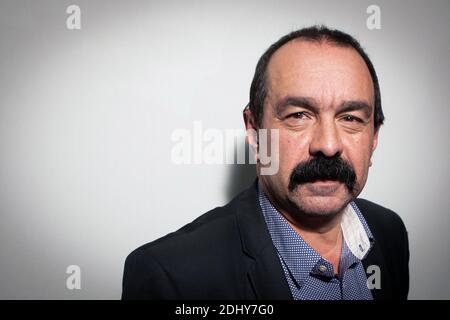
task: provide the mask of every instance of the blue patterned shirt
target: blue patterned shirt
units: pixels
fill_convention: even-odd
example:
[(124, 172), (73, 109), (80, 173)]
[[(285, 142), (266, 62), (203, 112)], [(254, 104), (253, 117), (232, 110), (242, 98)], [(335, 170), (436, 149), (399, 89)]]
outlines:
[(335, 275), (332, 264), (320, 256), (320, 254), (305, 242), (302, 238), (290, 225), (287, 221), (271, 203), (259, 185), (259, 202), (271, 237), (277, 252), (294, 300), (373, 300), (371, 292), (367, 285), (367, 277), (361, 260), (366, 256), (371, 247), (374, 240), (371, 232), (364, 218), (354, 202), (350, 203), (345, 209), (341, 224), (343, 235), (343, 242), (341, 252), (339, 274)]

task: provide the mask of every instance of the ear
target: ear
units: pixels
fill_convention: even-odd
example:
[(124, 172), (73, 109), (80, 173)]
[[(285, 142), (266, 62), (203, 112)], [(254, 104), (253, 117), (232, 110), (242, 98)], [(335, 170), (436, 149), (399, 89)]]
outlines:
[(371, 156), (370, 159), (369, 166), (372, 166), (372, 161), (371, 159), (374, 152), (377, 147), (378, 143), (378, 139), (379, 129), (381, 128), (377, 128), (375, 132), (373, 137), (372, 144)]
[(258, 153), (258, 137), (257, 133), (258, 131), (258, 127), (256, 123), (256, 120), (253, 114), (250, 109), (251, 108), (246, 107), (243, 112), (243, 116), (246, 130), (247, 131), (246, 140), (249, 145), (253, 150), (256, 156)]

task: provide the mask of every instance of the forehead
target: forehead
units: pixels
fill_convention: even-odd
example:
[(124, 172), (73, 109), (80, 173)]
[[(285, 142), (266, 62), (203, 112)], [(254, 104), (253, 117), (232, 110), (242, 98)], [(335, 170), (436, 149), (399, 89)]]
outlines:
[(302, 96), (312, 98), (326, 105), (336, 104), (346, 100), (364, 100), (372, 106), (374, 102), (374, 93), (372, 79), (368, 68), (363, 59), (354, 48), (340, 46), (324, 41), (319, 42), (296, 39), (285, 44), (274, 53), (269, 62), (267, 79), (269, 96), (273, 99), (279, 100), (289, 95), (296, 96)]

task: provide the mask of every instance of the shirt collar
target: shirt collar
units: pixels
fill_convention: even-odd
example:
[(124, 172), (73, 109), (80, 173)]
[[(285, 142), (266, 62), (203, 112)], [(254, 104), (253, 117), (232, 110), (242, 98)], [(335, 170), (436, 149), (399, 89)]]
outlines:
[(352, 254), (360, 260), (362, 260), (368, 253), (371, 247), (374, 240), (373, 236), (362, 214), (356, 204), (352, 201), (344, 210), (344, 213), (342, 217), (341, 226), (343, 234), (344, 239), (350, 250)]
[[(307, 276), (321, 265), (332, 267), (329, 263), (321, 257), (319, 253), (309, 246), (272, 204), (258, 183), (259, 202), (273, 242), (282, 260), (295, 280), (300, 285)], [(371, 232), (364, 218), (359, 209), (353, 201), (344, 210), (341, 223), (344, 239), (341, 258), (342, 268), (347, 268), (364, 258), (368, 253), (374, 240)], [(297, 259), (300, 255), (303, 259)], [(327, 276), (334, 276), (332, 273)]]

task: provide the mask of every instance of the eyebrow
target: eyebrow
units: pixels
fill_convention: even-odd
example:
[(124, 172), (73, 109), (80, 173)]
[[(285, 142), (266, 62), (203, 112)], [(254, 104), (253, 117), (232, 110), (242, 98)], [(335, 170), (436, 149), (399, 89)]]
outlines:
[(357, 101), (350, 100), (352, 101), (346, 101), (341, 104), (337, 109), (337, 114), (354, 111), (359, 111), (359, 110), (363, 111), (366, 117), (369, 118), (371, 117), (372, 111), (373, 108), (367, 102), (363, 101), (355, 100)]
[[(316, 101), (312, 98), (299, 96), (286, 96), (278, 102), (275, 106), (275, 111), (277, 115), (281, 114), (281, 113), (287, 106), (291, 105), (301, 107), (309, 110), (315, 113), (319, 113), (320, 110)], [(366, 102), (362, 100), (350, 100), (342, 102), (337, 108), (336, 113), (339, 114), (346, 112), (356, 111), (360, 110), (363, 111), (366, 117), (369, 119), (372, 113), (372, 109), (371, 105)]]
[(319, 110), (316, 103), (315, 103), (314, 99), (305, 97), (297, 96), (286, 96), (278, 102), (276, 103), (275, 108), (275, 112), (279, 115), (287, 106), (291, 105), (305, 108), (316, 113), (318, 113)]

